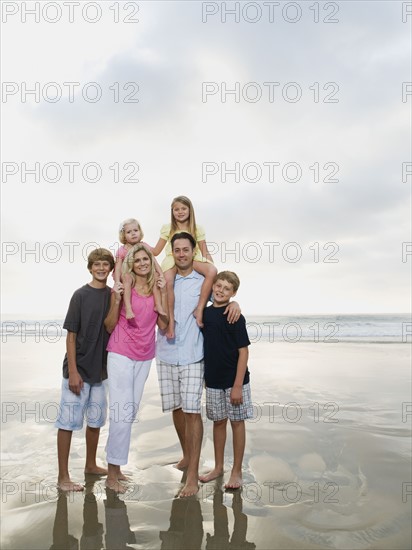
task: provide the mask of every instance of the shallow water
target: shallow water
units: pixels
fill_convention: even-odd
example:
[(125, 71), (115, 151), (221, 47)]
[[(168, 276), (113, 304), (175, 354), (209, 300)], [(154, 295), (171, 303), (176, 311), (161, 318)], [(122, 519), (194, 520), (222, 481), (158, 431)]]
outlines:
[[(86, 548), (205, 549), (235, 548), (282, 549), (335, 548), (340, 549), (408, 549), (412, 542), (410, 520), (412, 493), (411, 457), (410, 350), (408, 345), (362, 344), (316, 344), (260, 343), (252, 346), (250, 363), (255, 417), (247, 422), (247, 443), (244, 462), (244, 488), (238, 494), (221, 492), (222, 479), (203, 485), (196, 499), (175, 499), (183, 475), (171, 465), (179, 458), (179, 449), (170, 416), (161, 412), (154, 364), (147, 383), (139, 419), (134, 425), (129, 463), (125, 470), (132, 480), (126, 495), (119, 498), (105, 489), (104, 478), (83, 477), (84, 432), (74, 433), (69, 467), (73, 478), (86, 484), (84, 494), (59, 495), (56, 489), (56, 432), (53, 426), (59, 394), (62, 347), (27, 342), (23, 347), (9, 342), (4, 347), (2, 383), (2, 549)], [(200, 471), (208, 470), (213, 460), (212, 425), (206, 420)], [(107, 429), (105, 425), (101, 433), (98, 457), (103, 463)], [(228, 432), (226, 471), (227, 477), (231, 459), (231, 438)]]

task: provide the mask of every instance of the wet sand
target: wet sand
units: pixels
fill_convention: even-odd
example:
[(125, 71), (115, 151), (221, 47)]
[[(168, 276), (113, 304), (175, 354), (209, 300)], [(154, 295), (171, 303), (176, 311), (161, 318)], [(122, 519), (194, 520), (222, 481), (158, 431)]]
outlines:
[[(3, 349), (2, 372), (2, 512), (1, 545), (2, 549), (91, 548), (197, 549), (254, 548), (261, 550), (329, 548), (348, 549), (409, 549), (412, 544), (410, 519), (412, 497), (411, 452), (411, 358), (409, 345), (391, 344), (258, 343), (252, 346), (250, 365), (255, 417), (246, 423), (247, 441), (244, 463), (244, 487), (242, 492), (222, 492), (223, 479), (203, 485), (196, 498), (176, 499), (183, 475), (172, 466), (179, 458), (179, 448), (170, 415), (161, 412), (155, 364), (148, 379), (138, 420), (133, 427), (129, 464), (124, 469), (133, 481), (125, 495), (120, 498), (105, 489), (104, 479), (84, 475), (84, 431), (73, 435), (70, 468), (73, 479), (87, 484), (84, 494), (59, 495), (55, 485), (57, 474), (55, 417), (60, 396), (61, 363), (64, 351), (64, 340), (56, 343), (13, 340), (9, 338)], [(200, 472), (206, 471), (213, 463), (212, 423), (205, 419)], [(105, 463), (106, 425), (101, 432), (98, 458)], [(231, 462), (231, 436), (228, 430), (225, 479), (229, 473)]]

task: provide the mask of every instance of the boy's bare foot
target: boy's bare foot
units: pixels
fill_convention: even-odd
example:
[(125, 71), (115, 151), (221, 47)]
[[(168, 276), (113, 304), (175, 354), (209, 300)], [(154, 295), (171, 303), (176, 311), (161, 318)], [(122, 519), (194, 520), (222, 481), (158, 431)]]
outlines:
[(120, 471), (117, 475), (118, 482), (119, 481), (130, 481), (130, 478), (129, 478)]
[(84, 473), (87, 474), (101, 475), (102, 476), (107, 475), (108, 471), (107, 468), (97, 466), (96, 464), (95, 466), (91, 467), (85, 467)]
[(209, 472), (210, 473), (204, 474), (199, 476), (199, 480), (203, 483), (205, 483), (214, 480), (223, 475), (223, 469), (219, 469), (215, 468), (214, 469)]
[(173, 318), (170, 318), (166, 333), (167, 340), (168, 339), (174, 339), (175, 337), (175, 323)]
[(224, 485), (226, 489), (238, 489), (242, 486), (243, 482), (242, 476), (238, 474), (234, 474), (233, 471), (227, 483)]
[(189, 483), (188, 480), (180, 492), (179, 497), (182, 498), (191, 496), (196, 495), (199, 490), (199, 487), (197, 483)]
[(135, 316), (132, 310), (130, 310), (126, 309), (126, 314), (125, 312), (126, 318), (126, 319), (130, 320), (135, 318)]
[(107, 479), (105, 484), (107, 488), (111, 489), (112, 490), (117, 493), (123, 494), (127, 491), (127, 487), (119, 482), (118, 480), (114, 479), (110, 478), (112, 479)]
[(78, 483), (74, 482), (72, 482), (70, 478), (69, 479), (59, 480), (58, 479), (57, 485), (60, 490), (67, 492), (80, 492), (84, 490), (84, 486)]
[(194, 310), (193, 314), (196, 319), (197, 324), (201, 329), (204, 325), (203, 324), (203, 309), (198, 307)]
[(175, 465), (175, 469), (176, 468), (182, 471), (185, 470), (188, 466), (188, 460), (184, 458), (183, 458)]

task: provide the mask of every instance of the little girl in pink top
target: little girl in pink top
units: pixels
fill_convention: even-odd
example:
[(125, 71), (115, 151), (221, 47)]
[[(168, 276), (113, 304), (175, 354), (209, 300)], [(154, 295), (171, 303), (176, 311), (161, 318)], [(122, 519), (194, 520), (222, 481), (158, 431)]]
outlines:
[[(123, 271), (123, 263), (127, 254), (133, 246), (139, 243), (144, 245), (150, 251), (152, 251), (152, 247), (142, 241), (144, 234), (140, 223), (135, 218), (128, 218), (121, 223), (119, 227), (119, 240), (122, 244), (117, 251), (115, 267), (113, 276), (116, 283), (121, 281), (124, 286), (124, 301), (126, 313), (126, 319), (131, 320), (135, 318), (131, 304), (131, 298), (132, 278), (127, 270)], [(155, 308), (159, 314), (164, 314), (161, 304), (161, 299), (159, 291), (155, 286), (154, 290)], [(155, 270), (160, 277), (163, 273), (158, 262), (154, 259), (155, 265)]]
[[(106, 330), (111, 334), (107, 348), (109, 353), (107, 362), (110, 410), (109, 435), (106, 448), (108, 467), (107, 487), (119, 493), (124, 493), (127, 489), (122, 483), (125, 478), (120, 469), (128, 460), (132, 424), (136, 416), (152, 360), (155, 355), (155, 330), (156, 324), (164, 331), (169, 323), (166, 284), (164, 277), (156, 274), (154, 256), (146, 246), (140, 243), (131, 248), (124, 259), (123, 272), (131, 277), (132, 283), (130, 301), (133, 314), (137, 320), (137, 324), (131, 324), (126, 317), (126, 308), (121, 299), (122, 283), (116, 283), (112, 293), (110, 310), (105, 322)], [(160, 306), (165, 313), (160, 314), (154, 310), (154, 291), (157, 287), (161, 300)]]

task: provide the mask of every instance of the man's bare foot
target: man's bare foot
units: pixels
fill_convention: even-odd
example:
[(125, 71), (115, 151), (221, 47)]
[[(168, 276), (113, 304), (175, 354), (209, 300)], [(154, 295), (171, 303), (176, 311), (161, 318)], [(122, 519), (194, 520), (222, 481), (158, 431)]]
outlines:
[(183, 458), (175, 465), (175, 469), (176, 468), (182, 471), (186, 469), (188, 466), (188, 460), (184, 458)]
[(239, 489), (242, 485), (243, 483), (242, 476), (238, 474), (235, 474), (232, 472), (230, 477), (227, 483), (224, 485), (226, 489)]
[(219, 469), (215, 468), (214, 469), (209, 472), (210, 473), (204, 474), (199, 476), (199, 480), (203, 483), (205, 483), (214, 480), (223, 475), (223, 469)]
[(62, 490), (62, 491), (75, 492), (80, 492), (84, 490), (84, 486), (78, 483), (74, 482), (72, 482), (70, 478), (69, 479), (59, 480), (58, 480), (57, 484), (58, 488)]
[(198, 307), (194, 310), (193, 314), (196, 319), (197, 324), (201, 329), (204, 325), (203, 324), (203, 309), (202, 309)]
[(192, 483), (186, 482), (186, 483), (180, 492), (179, 497), (182, 498), (191, 496), (196, 495), (199, 490), (199, 487), (197, 483)]
[(108, 471), (107, 468), (97, 466), (96, 464), (95, 466), (91, 467), (85, 467), (84, 473), (87, 474), (99, 475), (102, 476), (107, 475)]
[(127, 487), (119, 482), (118, 480), (114, 479), (110, 478), (112, 479), (107, 479), (105, 484), (107, 488), (111, 489), (112, 490), (117, 493), (123, 494), (127, 491)]
[(174, 318), (170, 318), (166, 333), (167, 340), (168, 339), (174, 339), (175, 337), (175, 325)]

